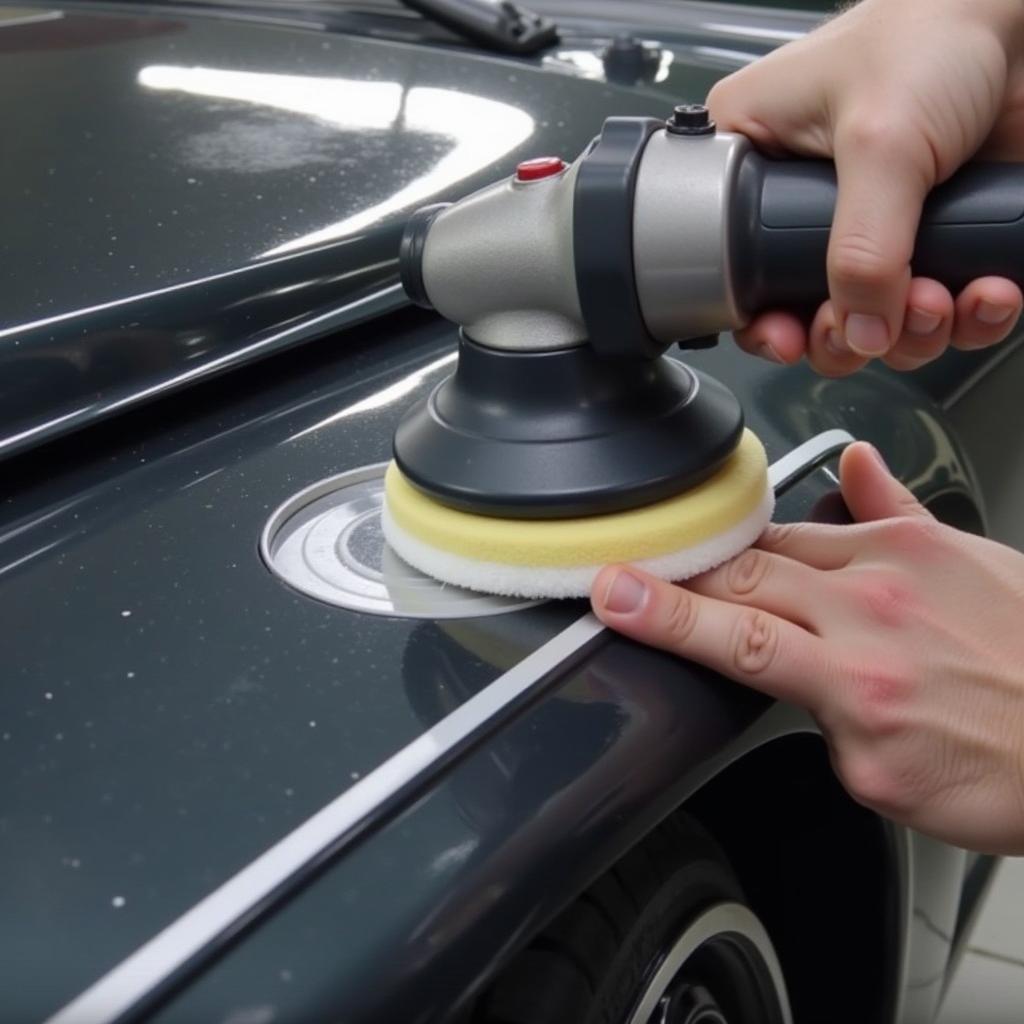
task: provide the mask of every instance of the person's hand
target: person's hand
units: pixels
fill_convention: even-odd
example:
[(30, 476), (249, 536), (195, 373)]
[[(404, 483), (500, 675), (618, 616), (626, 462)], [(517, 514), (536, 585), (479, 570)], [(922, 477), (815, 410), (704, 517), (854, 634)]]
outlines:
[(973, 281), (955, 298), (934, 279), (912, 279), (909, 265), (923, 202), (931, 188), (946, 179), (980, 149), (982, 158), (1024, 158), (1024, 7), (1019, 0), (865, 0), (814, 31), (720, 81), (710, 92), (707, 105), (720, 128), (743, 133), (768, 155), (792, 154), (835, 158), (839, 190), (828, 252), (829, 296), (810, 325), (782, 312), (766, 312), (735, 336), (746, 351), (791, 364), (806, 354), (814, 369), (831, 377), (851, 373), (876, 356), (896, 370), (913, 370), (940, 355), (950, 344), (965, 349), (989, 346), (1007, 337), (1022, 310), (1022, 295), (1015, 283), (994, 276)]
[(600, 572), (592, 591), (593, 610), (605, 625), (640, 641), (692, 659), (777, 698), (804, 706), (813, 714), (826, 738), (837, 775), (854, 798), (885, 816), (946, 841), (984, 852), (1024, 854), (1024, 556), (989, 540), (962, 533), (935, 520), (888, 471), (871, 445), (853, 444), (841, 459), (842, 493), (858, 525), (771, 525), (756, 546), (718, 569), (677, 586), (629, 568), (611, 565)]

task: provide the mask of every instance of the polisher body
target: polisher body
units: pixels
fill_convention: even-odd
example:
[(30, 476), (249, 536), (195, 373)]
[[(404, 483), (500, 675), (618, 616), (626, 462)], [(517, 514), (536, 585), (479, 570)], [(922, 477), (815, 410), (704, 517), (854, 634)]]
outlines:
[[(703, 107), (688, 105), (666, 122), (642, 118), (609, 118), (598, 138), (570, 165), (554, 157), (521, 165), (517, 174), (452, 205), (426, 208), (412, 217), (402, 242), (402, 279), (412, 300), (437, 310), (462, 327), (458, 369), (423, 404), (409, 411), (395, 434), (394, 462), (387, 476), (384, 521), (387, 540), (404, 560), (441, 580), (489, 592), (530, 596), (582, 596), (603, 564), (626, 560), (674, 580), (707, 570), (754, 542), (773, 510), (764, 449), (744, 425), (738, 402), (724, 386), (663, 355), (669, 346), (704, 348), (766, 307), (811, 310), (826, 297), (825, 256), (836, 196), (835, 167), (824, 161), (767, 161), (741, 135), (717, 132)], [(1024, 239), (1024, 174), (1019, 166), (977, 164), (963, 170), (929, 197), (919, 233), (913, 269), (955, 288), (984, 273), (1019, 278)]]

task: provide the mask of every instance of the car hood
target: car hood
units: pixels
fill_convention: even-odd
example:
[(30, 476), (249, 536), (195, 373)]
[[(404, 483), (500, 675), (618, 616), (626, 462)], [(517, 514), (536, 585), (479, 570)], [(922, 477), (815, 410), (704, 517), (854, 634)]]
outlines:
[[(0, 455), (13, 453), (125, 406), (289, 345), (326, 335), (402, 303), (396, 259), (401, 227), (410, 210), (426, 202), (457, 198), (509, 172), (517, 160), (542, 153), (575, 157), (609, 114), (664, 113), (666, 98), (597, 81), (570, 62), (520, 63), (449, 49), (145, 9), (132, 16), (77, 7), (65, 11), (0, 8), (0, 107), (9, 140), (0, 203), (0, 260), (6, 271), (0, 315)], [(696, 61), (686, 81), (701, 95), (716, 74)]]

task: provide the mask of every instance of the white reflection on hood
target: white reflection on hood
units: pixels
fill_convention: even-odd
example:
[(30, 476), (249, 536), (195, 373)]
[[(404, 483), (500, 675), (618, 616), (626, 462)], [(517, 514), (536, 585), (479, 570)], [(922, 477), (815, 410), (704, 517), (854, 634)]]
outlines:
[(266, 251), (262, 256), (278, 255), (351, 235), (397, 211), (412, 208), (493, 163), (525, 142), (534, 132), (535, 120), (521, 109), (504, 102), (446, 89), (349, 79), (224, 70), (212, 68), (153, 65), (142, 68), (137, 76), (140, 84), (150, 88), (245, 102), (302, 114), (342, 128), (387, 129), (400, 126), (411, 133), (427, 133), (449, 138), (453, 146), (428, 170), (379, 203), (339, 221)]

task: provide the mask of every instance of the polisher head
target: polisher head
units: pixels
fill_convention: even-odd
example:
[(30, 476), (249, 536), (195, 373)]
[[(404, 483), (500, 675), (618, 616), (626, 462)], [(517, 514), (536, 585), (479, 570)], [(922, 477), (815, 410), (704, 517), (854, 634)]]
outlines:
[(445, 582), (485, 592), (528, 597), (585, 597), (602, 565), (626, 561), (664, 579), (679, 580), (706, 571), (742, 551), (756, 540), (771, 518), (775, 498), (767, 478), (767, 462), (763, 446), (751, 431), (745, 430), (736, 449), (710, 477), (677, 495), (646, 505), (609, 513), (553, 519), (511, 519), (469, 512), (442, 504), (413, 486), (393, 461), (385, 478), (384, 535), (397, 554), (419, 570)]

